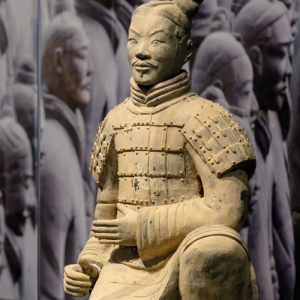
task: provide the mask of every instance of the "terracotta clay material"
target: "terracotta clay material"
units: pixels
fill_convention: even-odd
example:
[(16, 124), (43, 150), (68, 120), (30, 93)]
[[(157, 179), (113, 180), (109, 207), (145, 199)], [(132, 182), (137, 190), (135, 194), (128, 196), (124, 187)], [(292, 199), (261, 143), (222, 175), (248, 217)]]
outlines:
[(110, 299), (258, 299), (258, 289), (255, 274), (245, 245), (238, 233), (247, 215), (248, 193), (247, 183), (255, 168), (255, 154), (244, 130), (225, 109), (190, 92), (190, 80), (182, 67), (191, 57), (193, 50), (190, 34), (192, 17), (197, 11), (199, 3), (192, 1), (153, 1), (137, 8), (133, 14), (129, 32), (127, 55), (132, 70), (131, 87), (131, 96), (111, 111), (99, 126), (91, 155), (90, 170), (99, 188), (94, 218), (89, 240), (79, 256), (77, 264), (65, 266), (64, 287), (68, 294), (80, 297), (91, 292), (91, 300)]

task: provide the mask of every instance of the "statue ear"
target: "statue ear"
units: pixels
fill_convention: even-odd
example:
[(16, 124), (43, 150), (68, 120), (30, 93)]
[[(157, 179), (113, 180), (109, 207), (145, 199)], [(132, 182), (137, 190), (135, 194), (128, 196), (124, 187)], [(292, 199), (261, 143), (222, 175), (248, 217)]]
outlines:
[(63, 49), (61, 48), (56, 48), (54, 51), (54, 57), (55, 69), (58, 74), (61, 74), (62, 73), (63, 65)]
[(213, 83), (212, 85), (220, 89), (221, 90), (223, 90), (224, 85), (223, 84), (222, 80), (218, 79), (216, 79)]
[(261, 76), (263, 72), (263, 68), (262, 57), (261, 49), (259, 47), (255, 45), (256, 46), (252, 46), (249, 52), (249, 56), (251, 60), (253, 67), (254, 73), (259, 76)]
[(192, 40), (190, 38), (187, 42), (187, 54), (185, 59), (185, 63), (189, 61), (194, 51), (194, 45)]

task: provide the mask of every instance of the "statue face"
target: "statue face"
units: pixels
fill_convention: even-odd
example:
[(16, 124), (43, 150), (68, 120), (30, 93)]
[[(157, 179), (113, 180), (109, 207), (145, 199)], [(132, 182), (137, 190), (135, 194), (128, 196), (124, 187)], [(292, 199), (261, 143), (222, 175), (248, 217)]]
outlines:
[(5, 205), (5, 215), (7, 225), (11, 228), (16, 235), (21, 236), (24, 234), (24, 229), (27, 216), (27, 212), (26, 209), (28, 201), (27, 202), (28, 192), (28, 184), (31, 177), (32, 179), (32, 174), (31, 170), (32, 166), (27, 156), (16, 159), (14, 156), (14, 159), (9, 159), (5, 167), (6, 171), (5, 181), (3, 189), (3, 193)]
[(77, 34), (76, 37), (72, 38), (72, 50), (66, 51), (63, 50), (60, 63), (61, 69), (61, 77), (62, 81), (61, 86), (63, 86), (65, 90), (66, 96), (64, 100), (70, 107), (75, 108), (88, 104), (90, 101), (91, 72), (91, 68), (89, 58), (89, 46), (88, 39), (83, 31)]
[(260, 107), (264, 109), (279, 110), (282, 106), (286, 96), (286, 91), (288, 87), (288, 80), (291, 75), (292, 69), (289, 56), (290, 52), (291, 36), (291, 30), (288, 17), (283, 17), (272, 26), (272, 37), (268, 44), (262, 47), (261, 46), (262, 58), (262, 74), (256, 81), (255, 85), (258, 91), (258, 98), (261, 98)]
[(127, 48), (127, 55), (131, 67), (134, 80), (140, 85), (145, 86), (151, 86), (169, 79), (172, 78), (178, 74), (186, 60), (187, 54), (185, 50), (186, 45), (181, 45), (179, 40), (175, 35), (177, 27), (172, 21), (163, 17), (155, 15), (144, 15), (138, 14), (133, 17), (130, 27)]

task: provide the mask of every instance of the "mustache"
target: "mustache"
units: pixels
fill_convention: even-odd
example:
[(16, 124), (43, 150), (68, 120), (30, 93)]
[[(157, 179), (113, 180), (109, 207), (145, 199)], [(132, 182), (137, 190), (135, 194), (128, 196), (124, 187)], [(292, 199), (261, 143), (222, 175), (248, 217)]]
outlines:
[(154, 60), (150, 59), (151, 60), (142, 60), (142, 61), (139, 59), (134, 59), (132, 62), (132, 66), (136, 66), (145, 67), (149, 66), (153, 68), (158, 68), (159, 64), (159, 63)]

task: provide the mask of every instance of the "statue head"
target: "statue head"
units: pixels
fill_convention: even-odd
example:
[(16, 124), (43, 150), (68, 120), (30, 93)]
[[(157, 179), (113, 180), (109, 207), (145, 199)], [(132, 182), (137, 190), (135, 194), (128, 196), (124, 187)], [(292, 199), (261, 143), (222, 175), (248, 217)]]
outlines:
[(27, 209), (27, 202), (28, 204), (27, 193), (28, 183), (32, 175), (32, 160), (29, 142), (25, 132), (21, 126), (11, 118), (3, 118), (0, 122), (0, 189), (2, 193), (5, 214), (6, 224), (13, 230), (16, 235), (23, 235), (25, 222), (28, 216)]
[(199, 5), (202, 1), (182, 0), (175, 0), (173, 1), (152, 1), (139, 7), (134, 11), (129, 31), (127, 50), (127, 55), (132, 71), (133, 77), (137, 83), (142, 86), (151, 86), (174, 77), (179, 73), (182, 67), (191, 57), (193, 50), (193, 45), (190, 38), (191, 32), (191, 19), (197, 12)]
[(264, 110), (280, 110), (286, 98), (286, 91), (288, 87), (288, 81), (291, 74), (291, 65), (289, 57), (290, 46), (293, 41), (286, 7), (282, 3), (277, 1), (272, 3), (268, 1), (260, 0), (253, 0), (248, 3), (240, 12), (237, 16), (233, 24), (233, 30), (241, 34), (244, 44), (252, 63), (254, 72), (254, 90), (258, 100), (260, 108)]
[(50, 23), (45, 33), (44, 37), (42, 55), (42, 81), (47, 87), (50, 93), (56, 96), (66, 103), (72, 110), (89, 103), (90, 99), (90, 93), (91, 71), (89, 59), (89, 43), (88, 38), (83, 28), (81, 21), (76, 15), (71, 12), (66, 11), (54, 17)]
[(251, 104), (251, 97), (253, 85), (253, 72), (251, 62), (244, 48), (241, 43), (237, 41), (233, 35), (227, 32), (223, 32), (219, 31), (211, 34), (205, 39), (200, 47), (196, 57), (196, 63), (194, 67), (192, 79), (192, 90), (200, 94), (209, 86), (214, 86), (219, 88), (222, 90), (229, 105), (243, 109), (250, 116)]

